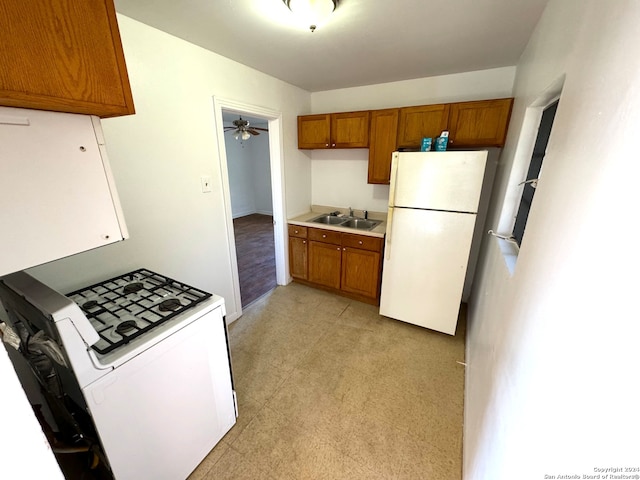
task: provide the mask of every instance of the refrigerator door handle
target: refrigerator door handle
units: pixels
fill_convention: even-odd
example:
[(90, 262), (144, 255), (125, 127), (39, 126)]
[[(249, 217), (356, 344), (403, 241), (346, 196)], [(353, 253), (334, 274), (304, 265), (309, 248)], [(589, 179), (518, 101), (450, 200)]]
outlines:
[(391, 254), (391, 247), (390, 249), (391, 243), (392, 230), (393, 220), (393, 214), (394, 208), (390, 206), (388, 210), (387, 220), (386, 237), (385, 239), (386, 243), (385, 252), (386, 260), (390, 260)]
[(398, 153), (394, 152), (392, 155), (392, 159), (390, 179), (389, 205), (390, 208), (395, 206), (396, 185), (397, 181), (398, 159)]
[(398, 159), (398, 152), (393, 152), (392, 157), (390, 183), (389, 206), (387, 220), (386, 239), (386, 245), (385, 252), (386, 260), (390, 260), (391, 254), (391, 243), (393, 219), (393, 212), (395, 205), (395, 196), (397, 179)]

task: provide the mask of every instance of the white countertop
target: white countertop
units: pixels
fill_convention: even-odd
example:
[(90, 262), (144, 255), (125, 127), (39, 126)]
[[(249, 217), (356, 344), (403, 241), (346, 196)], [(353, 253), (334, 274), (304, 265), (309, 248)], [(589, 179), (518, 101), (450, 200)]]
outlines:
[[(371, 230), (364, 230), (334, 225), (330, 225), (310, 222), (311, 220), (318, 216), (339, 210), (346, 215), (346, 210), (342, 208), (338, 208), (319, 206), (313, 206), (310, 211), (287, 220), (289, 224), (322, 229), (375, 237), (383, 238), (386, 231), (386, 214), (378, 212), (370, 212), (368, 219), (382, 222)], [(361, 213), (361, 211), (355, 211), (356, 214)], [(357, 215), (360, 219), (362, 215)]]

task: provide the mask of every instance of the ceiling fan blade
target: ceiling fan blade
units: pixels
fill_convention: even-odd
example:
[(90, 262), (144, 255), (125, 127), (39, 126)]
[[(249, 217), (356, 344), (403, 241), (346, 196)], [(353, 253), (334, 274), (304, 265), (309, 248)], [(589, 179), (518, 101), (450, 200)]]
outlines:
[(269, 129), (258, 127), (250, 127), (253, 129), (267, 132), (268, 130)]
[(252, 128), (247, 128), (246, 131), (253, 135), (258, 135), (260, 134), (256, 129)]
[(226, 127), (224, 127), (224, 131), (227, 131), (236, 129), (236, 127), (228, 126)]

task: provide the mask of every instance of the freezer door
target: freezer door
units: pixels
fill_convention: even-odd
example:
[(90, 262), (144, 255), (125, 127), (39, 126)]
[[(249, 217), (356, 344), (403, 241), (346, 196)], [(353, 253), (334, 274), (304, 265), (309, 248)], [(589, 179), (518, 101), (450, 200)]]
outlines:
[(455, 333), (476, 215), (436, 211), (399, 208), (394, 208), (392, 224), (388, 230), (382, 282), (380, 314), (389, 317), (452, 335)]
[(466, 151), (462, 152), (410, 152), (394, 153), (392, 164), (392, 172), (390, 198), (390, 206), (395, 206), (461, 212), (477, 212), (488, 152), (484, 151)]

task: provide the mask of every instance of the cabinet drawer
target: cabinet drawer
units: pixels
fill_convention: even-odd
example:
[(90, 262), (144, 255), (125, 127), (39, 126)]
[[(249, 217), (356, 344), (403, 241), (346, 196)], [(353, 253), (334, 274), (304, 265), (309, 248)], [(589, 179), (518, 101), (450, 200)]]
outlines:
[(341, 233), (339, 232), (328, 230), (312, 228), (308, 228), (308, 238), (311, 240), (338, 245), (342, 244), (341, 243)]
[(362, 235), (346, 234), (342, 233), (342, 246), (345, 247), (356, 248), (380, 252), (382, 249), (382, 239), (377, 237), (363, 236)]
[(303, 238), (307, 238), (307, 227), (295, 225), (288, 225), (288, 235), (294, 237)]

